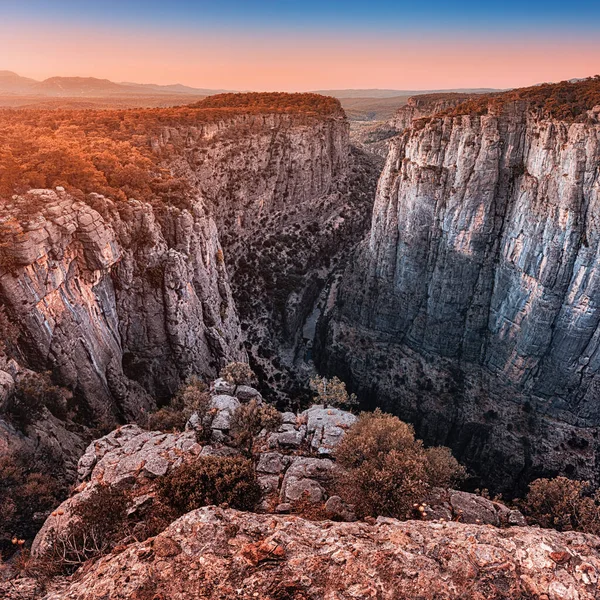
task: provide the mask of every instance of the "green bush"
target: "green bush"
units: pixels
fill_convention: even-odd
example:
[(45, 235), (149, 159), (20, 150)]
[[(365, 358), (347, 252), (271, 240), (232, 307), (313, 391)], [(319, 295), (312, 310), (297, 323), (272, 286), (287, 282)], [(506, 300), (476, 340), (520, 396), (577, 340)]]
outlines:
[(253, 510), (261, 496), (261, 491), (256, 479), (254, 465), (250, 460), (240, 457), (229, 457), (208, 456), (198, 458), (195, 462), (185, 463), (157, 482), (157, 488), (160, 500), (172, 508), (179, 516), (202, 506), (226, 504), (240, 510)]

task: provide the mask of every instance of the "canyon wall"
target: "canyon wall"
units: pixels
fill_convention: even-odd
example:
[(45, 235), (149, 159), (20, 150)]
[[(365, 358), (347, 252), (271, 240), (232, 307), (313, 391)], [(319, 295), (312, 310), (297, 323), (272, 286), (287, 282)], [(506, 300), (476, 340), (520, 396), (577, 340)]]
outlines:
[[(75, 198), (63, 190), (36, 190), (2, 201), (0, 301), (20, 331), (18, 344), (23, 362), (37, 370), (52, 369), (61, 383), (74, 391), (96, 419), (136, 419), (158, 401), (170, 397), (183, 378), (193, 373), (212, 377), (227, 361), (248, 359), (231, 285), (226, 259), (245, 251), (244, 241), (261, 229), (260, 219), (275, 211), (289, 211), (296, 205), (327, 195), (349, 166), (348, 126), (343, 115), (319, 116), (280, 113), (225, 116), (216, 122), (164, 127), (149, 141), (167, 169), (189, 182), (191, 191), (177, 205), (111, 200), (96, 194)], [(227, 241), (224, 253), (220, 237)]]
[(572, 123), (536, 117), (523, 102), (509, 102), (489, 114), (437, 117), (418, 123), (394, 140), (378, 188), (370, 235), (349, 265), (339, 285), (332, 288), (329, 311), (321, 325), (318, 356), (325, 370), (344, 375), (367, 402), (376, 402), (416, 424), (418, 434), (431, 443), (446, 443), (490, 485), (507, 490), (537, 475), (562, 472), (598, 482), (598, 427), (600, 423), (599, 334), (600, 170), (600, 107), (589, 112), (586, 123)]

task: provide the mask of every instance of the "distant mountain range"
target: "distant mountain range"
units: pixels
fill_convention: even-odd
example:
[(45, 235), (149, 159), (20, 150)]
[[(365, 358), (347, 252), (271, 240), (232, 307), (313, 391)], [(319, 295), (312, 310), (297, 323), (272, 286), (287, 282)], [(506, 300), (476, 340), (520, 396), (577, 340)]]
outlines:
[(224, 92), (229, 90), (215, 90), (194, 88), (179, 84), (171, 85), (143, 84), (126, 82), (116, 83), (109, 80), (90, 77), (52, 77), (42, 81), (38, 81), (30, 78), (23, 77), (11, 71), (0, 71), (0, 94), (7, 94), (52, 97), (94, 97), (139, 95), (177, 94), (205, 96)]
[[(180, 84), (165, 85), (124, 82), (117, 83), (109, 80), (90, 77), (52, 77), (41, 81), (21, 76), (11, 71), (0, 71), (0, 94), (33, 95), (55, 97), (100, 97), (116, 95), (138, 95), (177, 94), (207, 96), (234, 90), (196, 88)], [(315, 92), (339, 98), (357, 99), (361, 98), (382, 99), (397, 97), (404, 97), (435, 92), (458, 92), (481, 93), (497, 91), (492, 89), (415, 90), (371, 89), (342, 89), (338, 90), (319, 90)]]

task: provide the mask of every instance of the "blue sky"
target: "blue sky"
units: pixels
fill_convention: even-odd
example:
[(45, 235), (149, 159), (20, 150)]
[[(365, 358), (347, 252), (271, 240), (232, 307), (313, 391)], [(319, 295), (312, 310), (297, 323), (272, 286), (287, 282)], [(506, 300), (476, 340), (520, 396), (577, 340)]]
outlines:
[(101, 22), (138, 27), (145, 26), (206, 27), (217, 26), (242, 28), (247, 27), (264, 29), (277, 28), (327, 30), (404, 30), (415, 27), (424, 29), (451, 28), (465, 31), (482, 29), (520, 31), (527, 27), (533, 35), (541, 28), (600, 31), (600, 12), (598, 3), (585, 0), (576, 3), (537, 0), (490, 2), (485, 3), (472, 1), (442, 2), (438, 0), (403, 2), (387, 0), (332, 0), (328, 1), (306, 0), (217, 0), (213, 1), (169, 0), (113, 0), (90, 2), (86, 0), (19, 0), (0, 0), (5, 16), (50, 21), (63, 20), (90, 24)]

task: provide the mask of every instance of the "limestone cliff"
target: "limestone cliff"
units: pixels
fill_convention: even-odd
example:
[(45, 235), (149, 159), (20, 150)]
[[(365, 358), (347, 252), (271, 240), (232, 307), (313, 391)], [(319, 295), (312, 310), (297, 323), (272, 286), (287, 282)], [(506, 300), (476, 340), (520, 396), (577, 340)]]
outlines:
[[(60, 382), (75, 391), (98, 419), (104, 416), (135, 418), (155, 404), (148, 391), (160, 396), (171, 393), (187, 371), (211, 372), (228, 359), (243, 358), (239, 327), (223, 262), (215, 226), (197, 201), (190, 210), (166, 209), (159, 218), (151, 206), (134, 201), (119, 206), (106, 198), (94, 195), (82, 203), (63, 191), (38, 190), (4, 203), (2, 225), (4, 275), (0, 279), (0, 299), (20, 331), (19, 344), (30, 365), (39, 369), (53, 369)], [(24, 208), (28, 216), (20, 215)]]
[(548, 117), (519, 100), (500, 103), (485, 113), (435, 117), (416, 124), (393, 142), (378, 188), (370, 235), (345, 273), (321, 336), (321, 358), (324, 368), (347, 376), (364, 398), (395, 411), (417, 425), (418, 433), (430, 442), (448, 443), (487, 483), (506, 488), (540, 474), (561, 472), (598, 481), (599, 367), (598, 254), (600, 250), (600, 127), (597, 106), (575, 123)]
[[(341, 111), (331, 115), (243, 110), (194, 121), (189, 109), (179, 123), (169, 112), (166, 124), (152, 129), (147, 142), (162, 167), (190, 185), (173, 203), (112, 200), (96, 194), (75, 198), (63, 190), (35, 190), (2, 201), (0, 244), (0, 301), (19, 330), (18, 347), (24, 362), (37, 369), (52, 369), (60, 382), (72, 389), (97, 418), (136, 418), (157, 400), (170, 397), (182, 379), (191, 373), (211, 376), (230, 360), (247, 360), (236, 306), (248, 292), (257, 297), (266, 290), (238, 289), (234, 299), (229, 285), (232, 272), (235, 277), (237, 260), (246, 255), (250, 245), (278, 231), (263, 225), (270, 216), (285, 220), (290, 213), (310, 214), (316, 203), (329, 198), (338, 214), (347, 198), (337, 190), (349, 171), (350, 157), (347, 122)], [(360, 230), (346, 235), (353, 243), (363, 234), (368, 211), (360, 211)], [(303, 324), (305, 309), (300, 306), (293, 333)], [(247, 307), (245, 330), (258, 314)], [(272, 312), (269, 306), (261, 316), (268, 320)], [(301, 296), (305, 287), (303, 280), (296, 285)]]
[(477, 97), (473, 94), (459, 93), (433, 93), (419, 95), (408, 98), (406, 105), (399, 108), (394, 116), (389, 120), (389, 125), (401, 133), (412, 126), (413, 121), (422, 118), (431, 116), (454, 107), (472, 98)]

